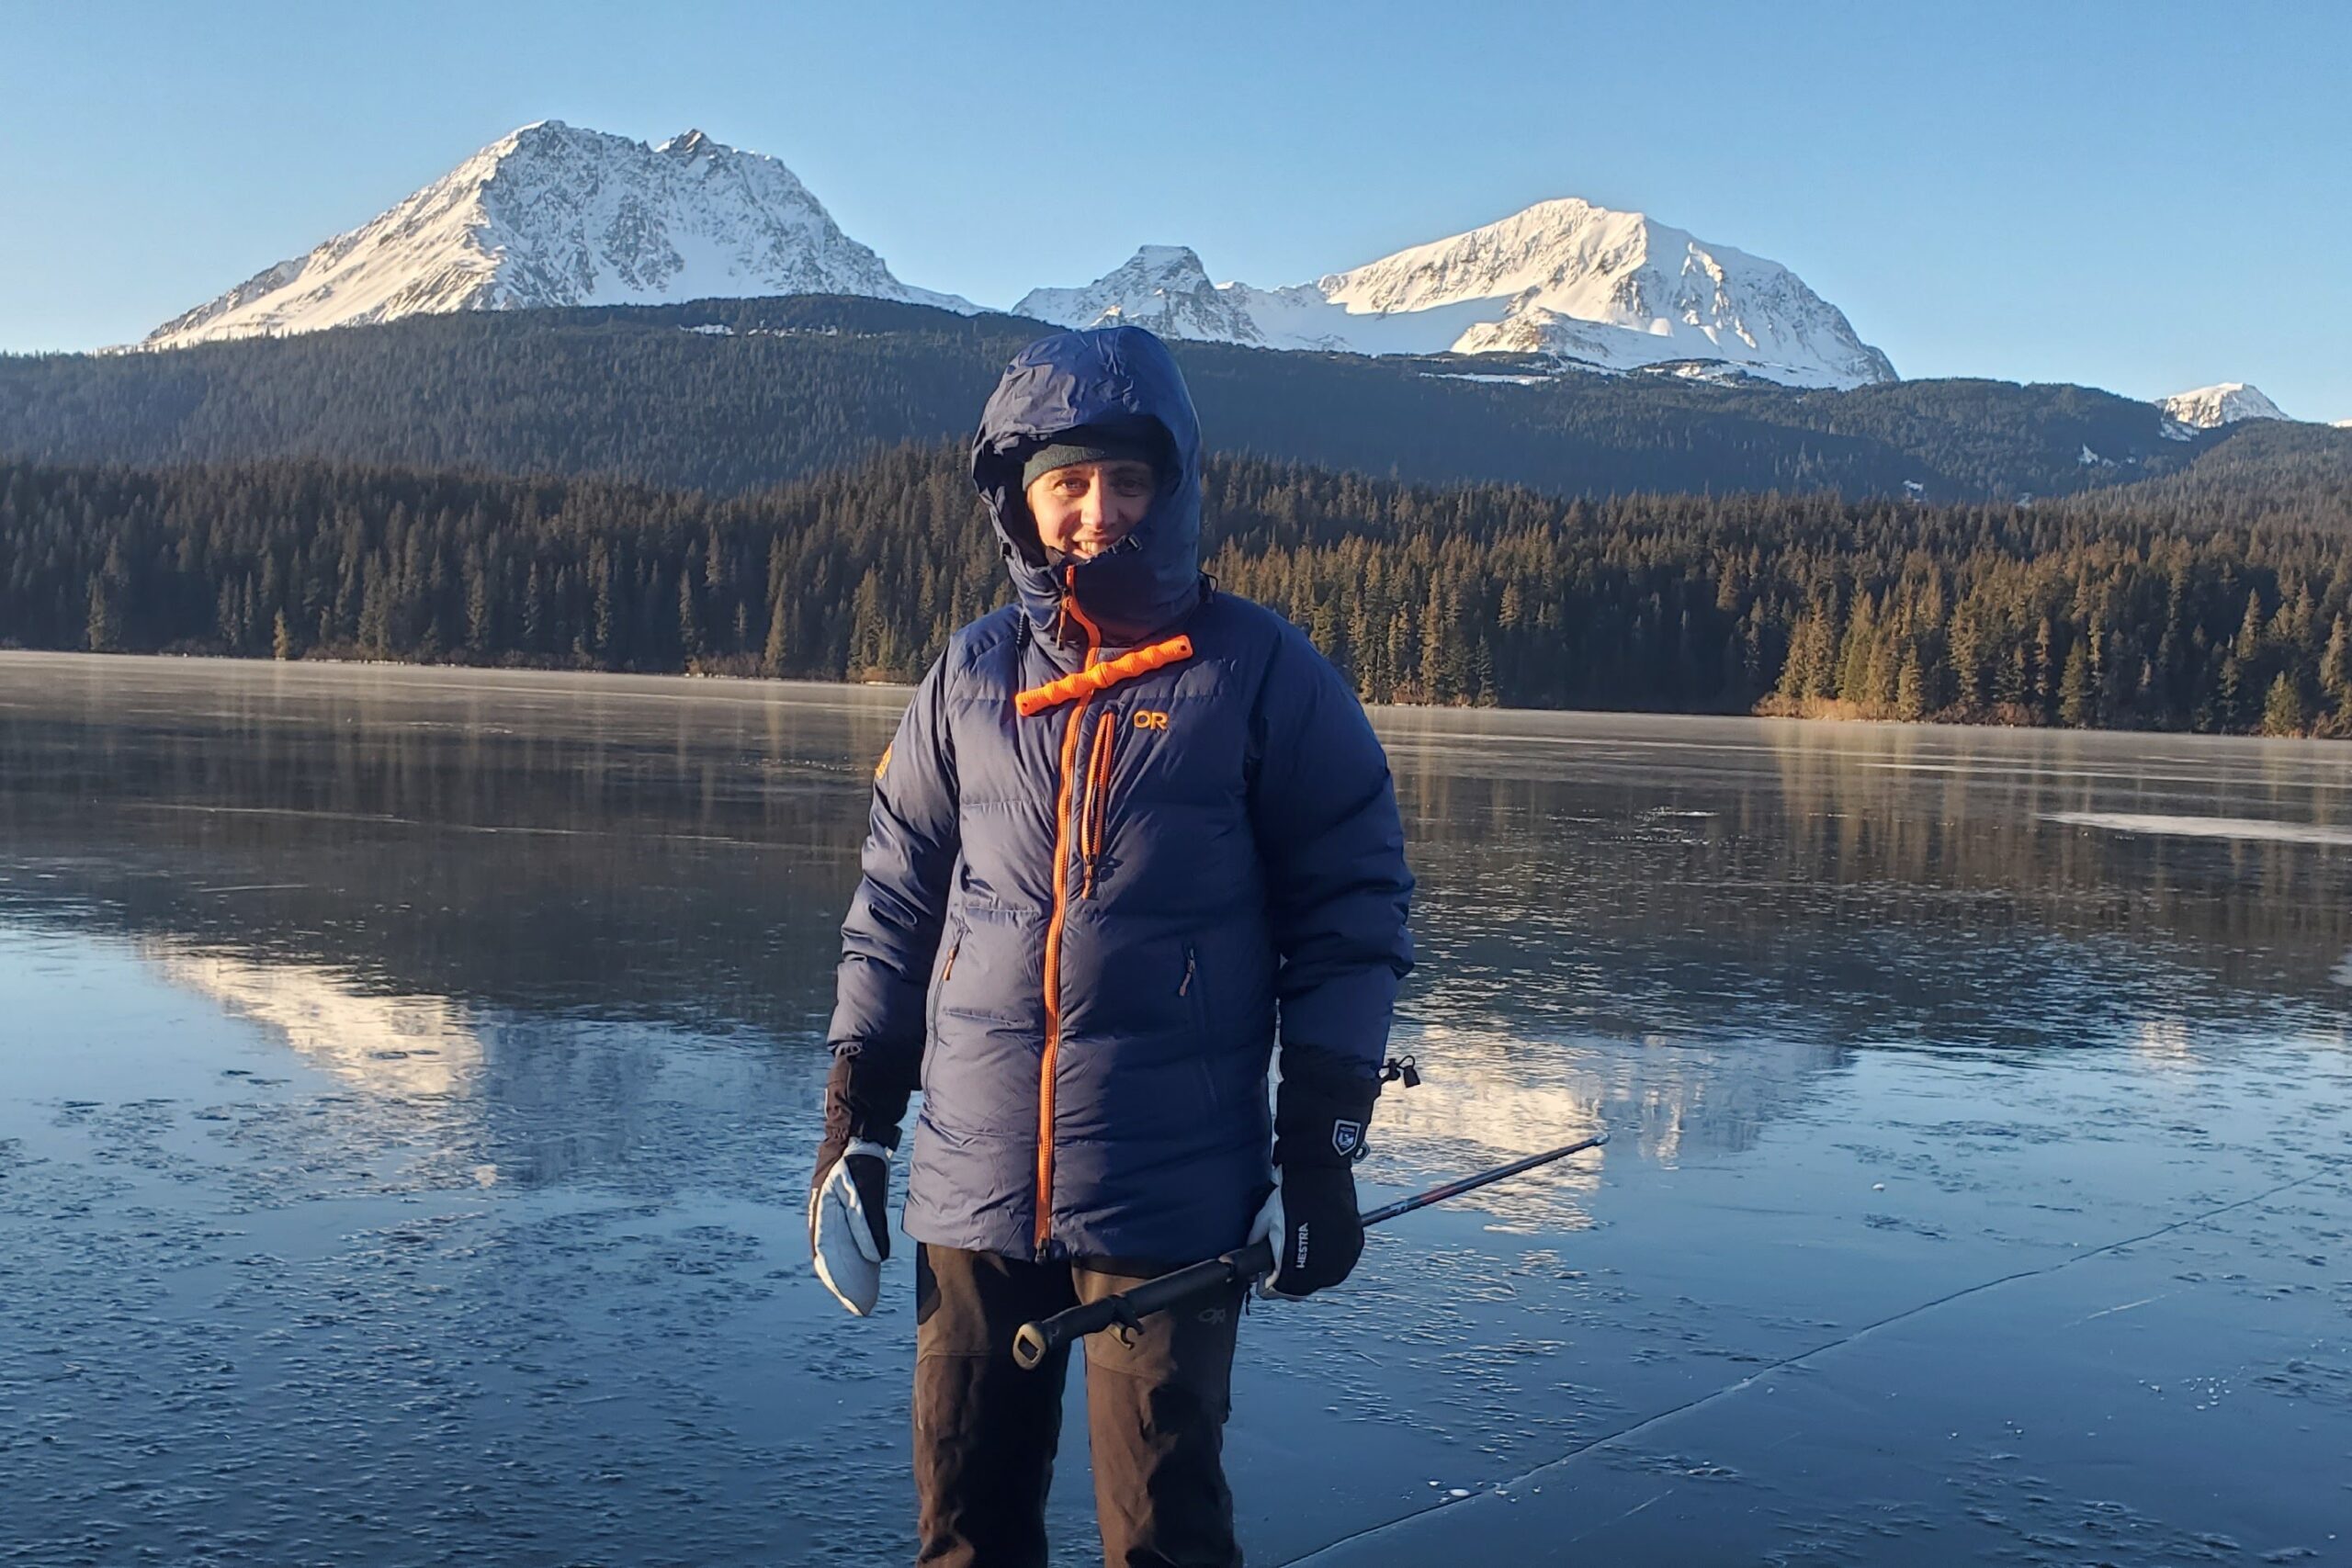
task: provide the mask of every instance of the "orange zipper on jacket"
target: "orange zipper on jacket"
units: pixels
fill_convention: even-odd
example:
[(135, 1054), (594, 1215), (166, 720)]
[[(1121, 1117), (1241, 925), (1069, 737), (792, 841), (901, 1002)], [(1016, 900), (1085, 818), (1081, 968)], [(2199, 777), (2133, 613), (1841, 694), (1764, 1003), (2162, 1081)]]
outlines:
[[(1049, 1238), (1054, 1161), (1055, 1082), (1061, 1028), (1059, 964), (1062, 932), (1069, 908), (1069, 863), (1073, 780), (1083, 716), (1094, 693), (1091, 689), (1079, 692), (1067, 717), (1061, 744), (1057, 798), (1051, 911), (1046, 930), (1044, 966), (1045, 1036), (1041, 1062), (1034, 1248), (1042, 1257)], [(1085, 630), (1089, 640), (1083, 668), (1096, 664), (1100, 655), (1101, 631), (1077, 605), (1073, 588), (1066, 586), (1062, 604)]]
[(1084, 869), (1080, 896), (1093, 897), (1097, 868), (1106, 840), (1107, 808), (1118, 716), (1111, 711), (1099, 716), (1089, 764), (1087, 788), (1081, 818), (1080, 849)]

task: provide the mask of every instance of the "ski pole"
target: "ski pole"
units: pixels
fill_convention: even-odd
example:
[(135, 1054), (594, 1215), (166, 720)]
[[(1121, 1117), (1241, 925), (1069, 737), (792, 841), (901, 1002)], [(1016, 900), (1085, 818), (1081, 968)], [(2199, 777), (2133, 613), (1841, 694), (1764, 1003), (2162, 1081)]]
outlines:
[[(1014, 1336), (1013, 1359), (1023, 1370), (1035, 1370), (1057, 1349), (1113, 1325), (1136, 1327), (1146, 1317), (1270, 1273), (1273, 1268), (1272, 1239), (1262, 1239), (1207, 1260), (1156, 1277), (1128, 1290), (1021, 1325)], [(1607, 1131), (1590, 1137), (1491, 1168), (1363, 1213), (1360, 1218), (1365, 1226), (1374, 1225), (1608, 1143)]]

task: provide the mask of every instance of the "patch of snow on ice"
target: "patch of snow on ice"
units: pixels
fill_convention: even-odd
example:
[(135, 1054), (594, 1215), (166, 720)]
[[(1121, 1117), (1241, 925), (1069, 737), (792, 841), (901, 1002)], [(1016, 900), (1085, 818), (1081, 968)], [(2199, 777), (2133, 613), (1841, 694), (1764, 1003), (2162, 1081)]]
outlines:
[(2352, 846), (2352, 829), (2266, 819), (2077, 811), (2045, 813), (2044, 820), (2124, 833), (2262, 841)]

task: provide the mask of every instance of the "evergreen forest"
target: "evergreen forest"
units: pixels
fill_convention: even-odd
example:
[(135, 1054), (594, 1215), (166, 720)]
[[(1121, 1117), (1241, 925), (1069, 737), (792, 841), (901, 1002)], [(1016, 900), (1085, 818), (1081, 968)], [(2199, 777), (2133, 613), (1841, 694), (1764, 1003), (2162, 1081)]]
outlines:
[[(663, 306), (459, 314), (153, 353), (0, 357), (0, 457), (154, 467), (294, 457), (406, 468), (625, 479), (660, 487), (748, 495), (910, 442), (965, 434), (1008, 356), (1047, 328), (1036, 321), (867, 300), (804, 297)], [(2177, 472), (2242, 439), (2238, 430), (2198, 434), (2165, 424), (2155, 406), (2079, 386), (1921, 379), (1830, 392), (1659, 373), (1604, 376), (1491, 355), (1380, 358), (1176, 343), (1211, 447), (1430, 484), (1506, 481), (1560, 495), (1826, 490), (1959, 502), (2047, 497)], [(2352, 468), (2352, 433), (2297, 425), (2284, 438)]]
[[(1266, 603), (1311, 633), (1369, 701), (1709, 712), (1778, 712), (2112, 728), (2352, 735), (2352, 512), (2335, 465), (2295, 466), (2291, 439), (2256, 502), (2231, 483), (2208, 496), (2197, 470), (2058, 503), (1939, 505), (1810, 492), (1563, 498), (1505, 484), (1429, 487), (1249, 456), (1212, 460), (1205, 482), (1208, 567), (1221, 587)], [(917, 677), (956, 627), (1006, 599), (1006, 582), (956, 444), (907, 445), (775, 488), (731, 496), (583, 477), (529, 479), (282, 459), (155, 469), (0, 462), (0, 646), (435, 661), (862, 680)]]

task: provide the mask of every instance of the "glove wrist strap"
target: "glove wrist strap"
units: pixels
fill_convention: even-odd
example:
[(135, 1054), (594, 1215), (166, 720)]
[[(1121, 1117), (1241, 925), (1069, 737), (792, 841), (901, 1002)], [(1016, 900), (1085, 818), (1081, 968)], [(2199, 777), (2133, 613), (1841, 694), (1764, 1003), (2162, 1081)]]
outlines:
[(1305, 1167), (1346, 1168), (1362, 1156), (1365, 1147), (1365, 1134), (1381, 1085), (1376, 1077), (1341, 1077), (1329, 1075), (1292, 1076), (1286, 1072), (1276, 1096), (1274, 1161), (1288, 1169)]
[(872, 1142), (894, 1149), (900, 1141), (900, 1128), (910, 1096), (880, 1062), (863, 1052), (844, 1049), (835, 1054), (828, 1077), (825, 1098), (825, 1132), (829, 1140)]

